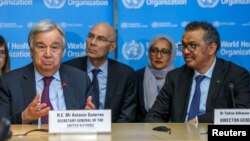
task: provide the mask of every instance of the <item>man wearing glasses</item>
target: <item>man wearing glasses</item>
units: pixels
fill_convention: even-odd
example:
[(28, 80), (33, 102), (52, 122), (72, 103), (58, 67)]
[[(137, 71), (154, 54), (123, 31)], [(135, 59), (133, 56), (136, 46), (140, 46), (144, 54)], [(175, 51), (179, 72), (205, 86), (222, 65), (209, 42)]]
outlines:
[(150, 110), (146, 117), (147, 122), (180, 122), (197, 123), (199, 122), (214, 123), (214, 109), (225, 108), (250, 108), (250, 90), (249, 86), (250, 82), (250, 77), (247, 70), (231, 62), (222, 59), (215, 56), (220, 47), (220, 37), (218, 31), (210, 23), (193, 21), (185, 27), (185, 31), (182, 38), (182, 42), (179, 46), (185, 60), (186, 64), (181, 67), (169, 72), (167, 75), (166, 82), (163, 87), (153, 106)]
[(136, 84), (135, 77), (133, 69), (125, 65), (114, 60), (108, 58), (109, 53), (116, 49), (116, 32), (111, 26), (106, 23), (99, 23), (94, 26), (88, 34), (86, 41), (86, 50), (87, 56), (74, 59), (70, 61), (66, 62), (66, 64), (73, 66), (87, 72), (92, 81), (91, 86), (89, 92), (89, 96), (87, 100), (86, 109), (112, 109), (112, 122), (131, 122), (135, 120), (136, 104)]

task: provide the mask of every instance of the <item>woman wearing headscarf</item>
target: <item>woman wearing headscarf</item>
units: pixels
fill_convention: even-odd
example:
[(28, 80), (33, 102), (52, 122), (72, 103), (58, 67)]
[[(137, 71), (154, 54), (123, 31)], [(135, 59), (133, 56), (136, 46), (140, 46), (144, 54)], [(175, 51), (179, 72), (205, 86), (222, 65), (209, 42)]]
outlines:
[(136, 121), (139, 122), (143, 122), (146, 115), (148, 111), (152, 106), (164, 83), (165, 83), (166, 75), (170, 70), (174, 69), (173, 62), (173, 61), (175, 57), (175, 45), (173, 41), (168, 37), (164, 36), (157, 36), (150, 42), (148, 50), (148, 55), (149, 57), (147, 66), (137, 71), (136, 70), (136, 74), (138, 82), (138, 88), (137, 92), (138, 96), (137, 101), (137, 110)]

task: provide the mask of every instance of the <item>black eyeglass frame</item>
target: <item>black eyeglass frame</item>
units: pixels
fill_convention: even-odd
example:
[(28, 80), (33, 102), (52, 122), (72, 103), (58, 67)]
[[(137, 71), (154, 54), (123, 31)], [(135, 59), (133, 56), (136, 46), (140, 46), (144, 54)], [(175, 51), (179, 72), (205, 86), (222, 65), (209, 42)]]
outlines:
[(152, 47), (149, 49), (149, 51), (150, 55), (155, 56), (156, 56), (160, 53), (161, 56), (165, 57), (166, 56), (170, 56), (171, 54), (171, 50), (167, 49), (162, 49), (160, 50), (156, 48)]
[(190, 52), (191, 52), (195, 51), (198, 46), (200, 46), (200, 44), (191, 42), (189, 43), (184, 43), (178, 44), (178, 48), (182, 51), (184, 51), (186, 49)]

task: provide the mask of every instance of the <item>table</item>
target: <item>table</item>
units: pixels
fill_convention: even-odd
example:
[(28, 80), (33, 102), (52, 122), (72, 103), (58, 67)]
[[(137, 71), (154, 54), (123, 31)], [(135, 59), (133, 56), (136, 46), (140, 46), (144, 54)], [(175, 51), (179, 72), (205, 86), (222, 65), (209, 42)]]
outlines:
[[(34, 132), (30, 133), (26, 136), (15, 136), (18, 134), (23, 134), (28, 131), (34, 129), (47, 129), (48, 125), (12, 125), (11, 128), (13, 134), (12, 138), (8, 141), (62, 141), (178, 141), (185, 141), (189, 140), (196, 141), (207, 141), (207, 128), (208, 124), (202, 123), (197, 125), (193, 125), (185, 123), (112, 123), (112, 133), (108, 133), (78, 134), (50, 134), (46, 132)], [(171, 134), (168, 132), (154, 131), (151, 129), (157, 126), (163, 126), (161, 125), (166, 126), (171, 129)]]

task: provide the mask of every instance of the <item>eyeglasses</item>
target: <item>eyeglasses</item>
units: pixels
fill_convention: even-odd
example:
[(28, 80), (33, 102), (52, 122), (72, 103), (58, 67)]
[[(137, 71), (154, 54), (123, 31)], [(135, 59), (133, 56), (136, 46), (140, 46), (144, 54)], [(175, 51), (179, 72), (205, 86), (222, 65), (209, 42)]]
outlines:
[[(55, 53), (62, 49), (62, 47), (59, 43), (55, 43), (51, 45), (50, 48), (51, 52)], [(35, 46), (38, 51), (42, 52), (46, 52), (47, 48), (47, 45), (46, 45), (42, 43), (36, 43)]]
[(6, 57), (6, 53), (5, 50), (0, 50), (0, 57)]
[(97, 42), (115, 42), (108, 39), (106, 38), (108, 37), (103, 36), (99, 36), (92, 33), (89, 33), (87, 37), (89, 41), (90, 40), (96, 39)]
[(171, 53), (172, 52), (168, 49), (163, 49), (159, 50), (158, 48), (152, 47), (151, 47), (149, 51), (150, 53), (150, 55), (155, 56), (159, 55), (158, 54), (159, 52), (161, 56), (166, 57), (164, 56), (169, 56)]
[(196, 50), (197, 46), (201, 45), (200, 44), (196, 44), (196, 43), (191, 42), (189, 43), (183, 43), (178, 45), (179, 49), (182, 51), (184, 51), (186, 49), (190, 52), (192, 52)]

